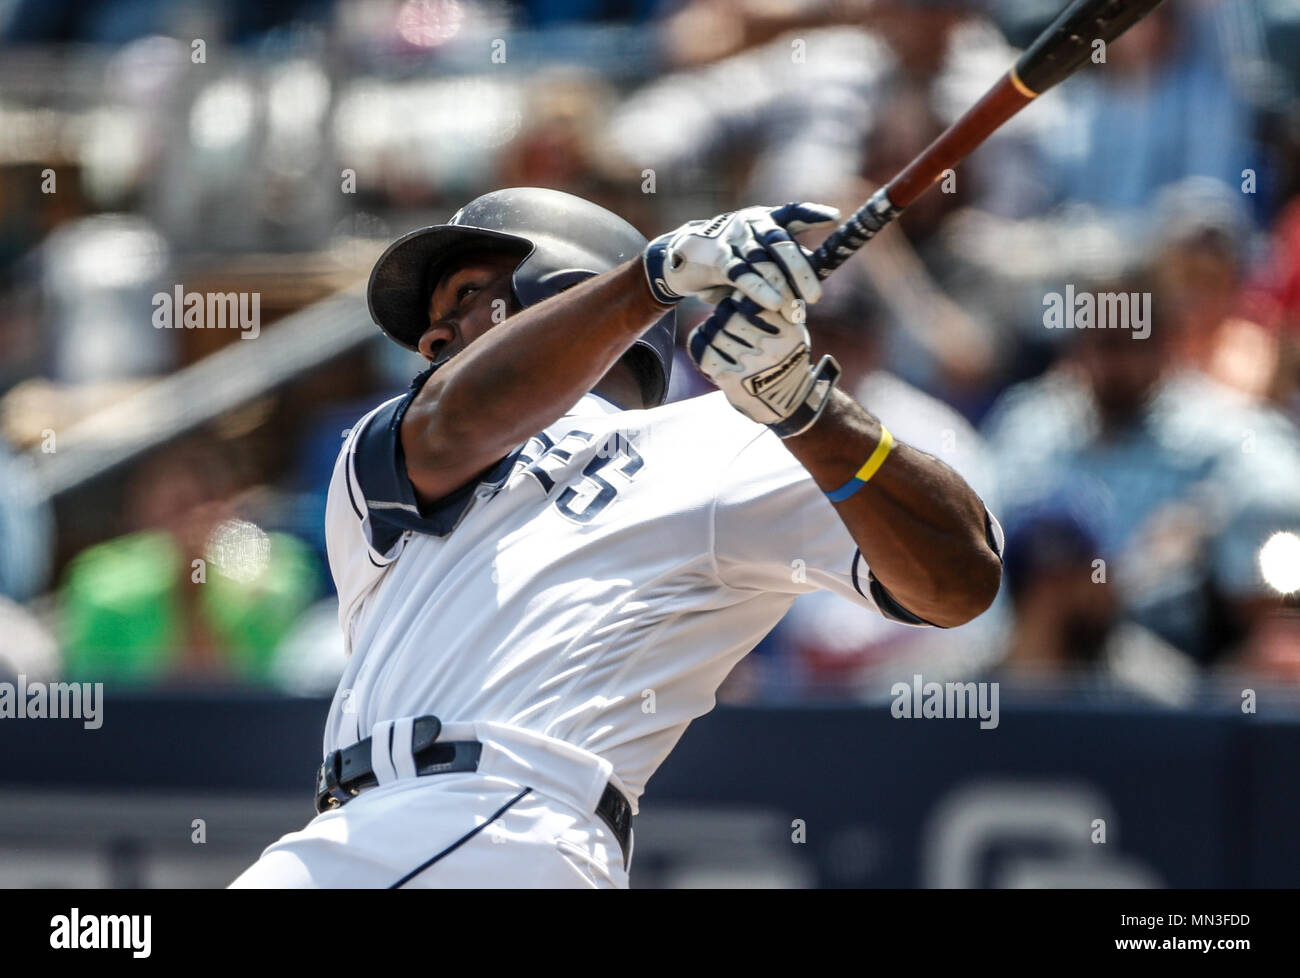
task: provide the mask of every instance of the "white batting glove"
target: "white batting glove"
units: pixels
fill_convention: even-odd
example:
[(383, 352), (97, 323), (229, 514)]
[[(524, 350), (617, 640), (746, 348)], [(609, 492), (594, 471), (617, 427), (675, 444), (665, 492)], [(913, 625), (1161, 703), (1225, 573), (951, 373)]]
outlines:
[(643, 256), (650, 289), (658, 301), (670, 305), (692, 294), (714, 304), (736, 289), (766, 310), (783, 310), (788, 317), (794, 315), (796, 299), (814, 303), (821, 295), (821, 284), (808, 260), (809, 252), (792, 239), (791, 235), (812, 228), (834, 226), (839, 220), (838, 209), (820, 204), (791, 203), (778, 207), (753, 206), (719, 215), (708, 221), (693, 221), (648, 243)]
[(838, 364), (831, 355), (824, 356), (814, 369), (810, 362), (810, 336), (800, 314), (798, 322), (777, 312), (756, 309), (737, 291), (720, 303), (714, 313), (689, 335), (688, 351), (699, 370), (723, 391), (731, 404), (750, 419), (770, 426), (782, 439), (804, 432), (818, 419), (841, 372)]

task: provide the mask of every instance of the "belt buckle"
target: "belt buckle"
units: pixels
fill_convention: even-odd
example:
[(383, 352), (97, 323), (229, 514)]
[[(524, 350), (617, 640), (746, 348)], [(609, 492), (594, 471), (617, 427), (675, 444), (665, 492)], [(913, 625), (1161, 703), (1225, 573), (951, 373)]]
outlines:
[(341, 755), (340, 750), (334, 750), (327, 755), (318, 773), (316, 803), (317, 812), (322, 813), (339, 807), (351, 797), (341, 786), (339, 778)]

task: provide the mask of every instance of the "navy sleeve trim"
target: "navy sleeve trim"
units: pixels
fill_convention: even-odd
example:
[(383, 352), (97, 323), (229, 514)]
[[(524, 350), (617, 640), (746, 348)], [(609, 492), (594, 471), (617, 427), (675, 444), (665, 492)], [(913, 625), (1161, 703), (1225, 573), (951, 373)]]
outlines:
[(871, 597), (867, 593), (863, 591), (860, 582), (858, 570), (859, 563), (862, 557), (860, 549), (854, 551), (855, 552), (851, 568), (851, 574), (853, 586), (858, 593), (865, 598)]
[[(353, 490), (352, 481), (345, 466), (344, 475), (344, 482), (347, 492), (350, 505), (359, 522), (364, 520), (364, 515), (357, 501)], [(354, 447), (349, 450), (349, 454), (348, 463), (352, 461), (355, 454)]]
[(431, 369), (418, 376), (406, 394), (377, 411), (357, 438), (354, 455), (355, 474), (363, 496), (371, 527), (371, 545), (379, 554), (387, 554), (405, 532), (412, 532), (441, 537), (448, 535), (465, 515), (478, 489), (486, 484), (499, 486), (508, 477), (519, 450), (503, 458), (479, 479), (473, 480), (439, 500), (427, 505), (419, 504), (407, 473), (400, 435), (402, 419), (414, 398), (431, 373)]
[(868, 592), (863, 592), (858, 569), (862, 556), (860, 550), (856, 550), (851, 571), (853, 584), (858, 593), (872, 600), (882, 615), (887, 619), (910, 625), (934, 627), (941, 627), (913, 613), (901, 605), (884, 587), (877, 579), (872, 571), (868, 570)]
[(884, 587), (870, 570), (868, 574), (870, 592), (874, 601), (885, 617), (905, 624), (934, 627), (941, 627), (913, 613), (901, 605)]
[(989, 547), (995, 554), (1001, 563), (1003, 559), (1002, 549), (999, 545), (996, 532), (994, 528), (992, 514), (985, 508), (985, 523), (986, 541)]

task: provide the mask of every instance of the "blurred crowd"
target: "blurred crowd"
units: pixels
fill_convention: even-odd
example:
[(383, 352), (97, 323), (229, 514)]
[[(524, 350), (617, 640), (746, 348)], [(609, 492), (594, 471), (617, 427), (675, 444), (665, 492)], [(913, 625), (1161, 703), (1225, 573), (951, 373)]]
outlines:
[[(386, 241), (498, 186), (537, 185), (579, 193), (625, 216), (649, 235), (738, 205), (806, 199), (854, 209), (970, 106), (1063, 5), (1063, 0), (307, 0), (260, 3), (16, 0), (0, 12), (0, 673), (143, 684), (231, 684), (328, 693), (343, 665), (323, 538), (324, 492), (342, 432), (372, 404), (403, 389), (419, 363), (378, 336), (307, 364), (209, 417), (202, 409), (240, 378), (197, 369), (242, 339), (234, 330), (157, 329), (151, 297), (166, 291), (258, 293), (265, 330), (362, 281)], [(1185, 706), (1226, 687), (1300, 690), (1300, 1), (1180, 0), (1165, 4), (1102, 54), (1103, 60), (1028, 107), (834, 276), (809, 318), (815, 347), (841, 361), (845, 385), (901, 439), (950, 463), (980, 492), (1006, 528), (1004, 593), (979, 620), (954, 631), (907, 628), (824, 595), (807, 595), (723, 687), (733, 701), (879, 700), (896, 681), (995, 678), (1018, 690)], [(160, 420), (92, 425), (114, 407), (138, 403), (167, 378), (185, 378), (184, 405), (202, 419), (156, 445), (139, 432)], [(1081, 293), (1127, 295), (1141, 329), (1072, 328), (1049, 312)], [(86, 431), (121, 449), (71, 479), (51, 480), (51, 463)], [(697, 396), (708, 388), (680, 351), (670, 398)], [(707, 310), (690, 308), (679, 339)]]

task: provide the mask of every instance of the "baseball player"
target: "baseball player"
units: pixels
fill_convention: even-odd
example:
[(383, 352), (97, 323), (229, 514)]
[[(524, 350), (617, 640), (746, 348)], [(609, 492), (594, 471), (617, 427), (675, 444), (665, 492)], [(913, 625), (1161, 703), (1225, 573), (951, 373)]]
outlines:
[[(801, 305), (818, 299), (820, 284), (794, 234), (836, 222), (835, 209), (809, 204), (749, 208), (690, 223), (649, 242), (616, 215), (567, 193), (525, 188), (492, 192), (466, 205), (449, 222), (402, 236), (378, 260), (369, 282), (369, 307), (380, 329), (430, 362), (406, 393), (379, 406), (357, 422), (342, 446), (328, 495), (327, 541), (349, 659), (326, 724), (315, 819), (273, 844), (232, 885), (244, 887), (626, 887), (633, 850), (632, 820), (647, 782), (692, 720), (713, 708), (717, 686), (802, 593), (822, 588), (910, 625), (951, 628), (983, 612), (1000, 586), (1002, 532), (972, 489), (946, 465), (895, 440), (870, 412), (834, 386), (839, 368), (830, 356), (813, 365)], [(690, 294), (718, 305), (689, 338), (689, 356), (720, 391), (666, 405), (677, 303)]]

